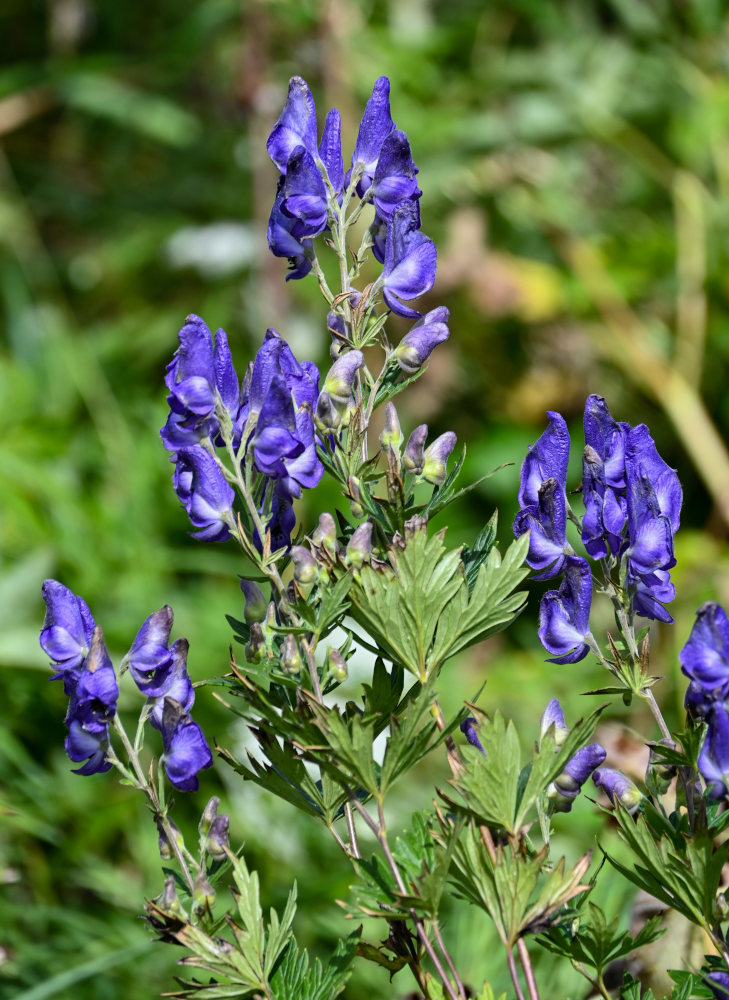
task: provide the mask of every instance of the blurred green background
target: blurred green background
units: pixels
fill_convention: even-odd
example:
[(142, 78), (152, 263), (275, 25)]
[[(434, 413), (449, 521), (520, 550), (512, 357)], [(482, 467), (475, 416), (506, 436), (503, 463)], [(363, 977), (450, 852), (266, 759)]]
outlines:
[[(509, 538), (521, 457), (543, 428), (547, 408), (564, 412), (578, 441), (571, 484), (578, 486), (581, 414), (587, 392), (603, 393), (617, 419), (649, 424), (663, 456), (679, 470), (686, 496), (677, 546), (675, 626), (652, 630), (653, 671), (666, 677), (656, 690), (671, 723), (679, 723), (683, 690), (676, 658), (701, 600), (728, 601), (729, 395), (725, 391), (729, 336), (729, 5), (719, 0), (501, 0), (437, 3), (433, 0), (159, 0), (147, 5), (100, 0), (4, 0), (0, 13), (0, 292), (3, 314), (0, 366), (2, 498), (0, 502), (0, 713), (0, 995), (26, 1000), (147, 998), (172, 988), (178, 952), (152, 943), (136, 914), (162, 888), (153, 827), (140, 801), (110, 775), (83, 779), (71, 774), (63, 750), (65, 701), (38, 646), (41, 579), (54, 575), (86, 598), (115, 655), (123, 655), (143, 618), (167, 601), (176, 609), (175, 635), (188, 636), (195, 681), (224, 672), (230, 635), (223, 614), (241, 612), (234, 545), (204, 546), (190, 540), (157, 431), (165, 420), (164, 370), (187, 312), (226, 329), (240, 371), (270, 325), (279, 329), (300, 356), (328, 363), (324, 310), (313, 281), (284, 284), (285, 262), (268, 255), (264, 234), (277, 176), (264, 142), (283, 105), (289, 75), (306, 77), (322, 114), (335, 104), (343, 115), (346, 162), (365, 100), (380, 73), (392, 79), (392, 116), (408, 133), (421, 174), (423, 227), (439, 246), (439, 277), (424, 306), (448, 305), (452, 335), (399, 410), (406, 431), (423, 420), (468, 442), (467, 479), (512, 461), (451, 514), (449, 539), (464, 542), (499, 508), (502, 540)], [(348, 897), (349, 868), (309, 822), (219, 766), (204, 775), (200, 795), (180, 797), (178, 822), (192, 829), (209, 794), (221, 794), (233, 837), (261, 873), (264, 905), (280, 904), (293, 877), (300, 881), (299, 938), (319, 954), (350, 929), (333, 899)], [(488, 681), (480, 703), (517, 718), (529, 743), (547, 699), (557, 693), (572, 720), (596, 701), (579, 696), (602, 681), (588, 660), (570, 668), (547, 665), (536, 639), (536, 586), (528, 609), (510, 632), (450, 664), (442, 699), (451, 711)], [(448, 917), (445, 930), (466, 981), (508, 984), (486, 922), (461, 906)], [(390, 825), (395, 831), (412, 809), (426, 807), (446, 768), (440, 758), (400, 791)], [(571, 858), (591, 846), (603, 822), (582, 800), (560, 826), (560, 843)], [(641, 770), (627, 712), (615, 708), (602, 732), (613, 764)], [(195, 715), (219, 742), (241, 748), (246, 736), (203, 687)], [(412, 984), (367, 966), (349, 983), (349, 997), (402, 997)], [(599, 891), (613, 910), (626, 909), (629, 894), (606, 872)], [(582, 987), (549, 971), (551, 996), (585, 995)], [(338, 498), (317, 492), (300, 512), (307, 523)], [(596, 607), (593, 631), (610, 619)]]

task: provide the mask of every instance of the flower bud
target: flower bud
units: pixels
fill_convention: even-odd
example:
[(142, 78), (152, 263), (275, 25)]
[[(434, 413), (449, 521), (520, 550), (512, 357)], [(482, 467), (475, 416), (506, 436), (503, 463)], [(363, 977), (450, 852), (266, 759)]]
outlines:
[(395, 357), (404, 374), (411, 375), (417, 372), (421, 368), (436, 346), (448, 338), (449, 332), (446, 324), (449, 316), (448, 310), (444, 307), (439, 307), (428, 313), (417, 322), (406, 335), (395, 350)]
[(325, 512), (320, 515), (318, 525), (312, 535), (312, 543), (318, 548), (322, 548), (329, 554), (331, 558), (335, 558), (337, 553), (337, 531), (335, 519), (330, 514)]
[(180, 917), (186, 920), (186, 915), (179, 901), (177, 894), (174, 876), (171, 875), (165, 880), (163, 892), (155, 901), (160, 909), (169, 915)]
[(422, 473), (424, 464), (425, 452), (425, 442), (427, 438), (428, 430), (428, 424), (422, 424), (415, 428), (409, 437), (402, 458), (402, 465), (406, 471), (418, 475)]
[(219, 803), (219, 798), (213, 795), (208, 802), (201, 816), (198, 827), (198, 831), (201, 836), (206, 836), (216, 816)]
[(205, 848), (210, 855), (215, 860), (221, 860), (225, 858), (226, 854), (226, 850), (229, 846), (228, 827), (229, 829), (229, 817), (225, 814), (221, 814), (216, 816), (212, 823), (205, 842)]
[[(161, 821), (157, 820), (158, 838), (158, 846), (160, 855), (163, 860), (170, 860), (174, 855), (174, 847), (170, 841)], [(179, 849), (184, 846), (184, 839), (182, 833), (172, 820), (168, 820), (169, 828)]]
[(244, 620), (249, 626), (254, 622), (259, 622), (263, 620), (265, 616), (267, 606), (267, 602), (262, 590), (254, 581), (250, 581), (245, 579), (240, 579), (240, 587), (245, 599), (244, 614)]
[(465, 736), (468, 743), (477, 748), (481, 753), (485, 755), (483, 747), (477, 735), (477, 720), (473, 717), (469, 717), (460, 722), (460, 730)]
[(348, 673), (348, 669), (346, 661), (342, 655), (337, 649), (329, 647), (327, 651), (327, 655), (326, 664), (329, 671), (336, 680), (342, 682), (347, 679)]
[(287, 674), (298, 674), (302, 667), (302, 660), (299, 649), (298, 644), (294, 635), (290, 633), (285, 636), (282, 646), (280, 659), (282, 668)]
[(547, 794), (550, 801), (552, 812), (569, 812), (585, 781), (605, 759), (607, 753), (600, 744), (592, 744), (581, 748), (573, 755), (567, 763), (563, 772), (548, 787)]
[(540, 740), (544, 738), (551, 726), (554, 726), (553, 734), (554, 732), (555, 747), (561, 747), (569, 733), (569, 729), (566, 725), (561, 705), (557, 699), (553, 697), (548, 704), (540, 720)]
[(714, 970), (704, 977), (704, 983), (708, 986), (716, 1000), (727, 1000), (729, 997), (729, 973), (719, 970)]
[(365, 513), (361, 500), (360, 482), (358, 478), (354, 476), (348, 476), (348, 486), (350, 497), (350, 507), (352, 515), (356, 518), (362, 518)]
[(332, 342), (330, 346), (330, 356), (334, 362), (345, 352), (349, 349), (349, 340), (347, 324), (343, 316), (332, 311), (327, 314), (327, 328), (332, 337)]
[(262, 628), (260, 622), (253, 622), (250, 627), (250, 641), (245, 647), (245, 655), (248, 662), (254, 664), (260, 663), (263, 659), (266, 651), (266, 644)]
[(193, 891), (193, 904), (198, 913), (207, 910), (211, 910), (214, 905), (216, 897), (213, 887), (202, 872), (194, 878), (192, 889)]
[(620, 772), (611, 768), (601, 768), (593, 772), (592, 778), (594, 783), (598, 788), (602, 788), (605, 793), (614, 803), (618, 802), (632, 814), (636, 811), (643, 797), (642, 794), (632, 781)]
[(338, 429), (342, 422), (342, 415), (335, 405), (330, 395), (326, 392), (322, 390), (317, 400), (316, 410), (314, 419), (316, 427), (322, 434), (327, 434)]
[(438, 486), (442, 485), (446, 477), (446, 464), (449, 456), (453, 450), (457, 440), (454, 432), (448, 431), (438, 437), (425, 451), (422, 476), (432, 484)]
[(401, 428), (396, 408), (392, 402), (388, 401), (385, 405), (385, 426), (379, 438), (380, 443), (384, 451), (390, 450), (398, 454), (404, 438)]
[(342, 407), (347, 406), (351, 397), (356, 373), (365, 361), (362, 352), (358, 350), (351, 350), (337, 359), (325, 378), (323, 385), (323, 391), (328, 393), (335, 405)]
[(373, 526), (369, 520), (359, 525), (352, 535), (346, 548), (346, 553), (344, 559), (345, 563), (350, 566), (357, 569), (361, 567), (365, 562), (370, 562), (372, 553), (372, 544), (371, 540), (372, 536)]
[(292, 547), (289, 553), (294, 566), (294, 578), (300, 585), (308, 585), (312, 583), (317, 579), (318, 573), (318, 567), (315, 558), (307, 548), (298, 545)]

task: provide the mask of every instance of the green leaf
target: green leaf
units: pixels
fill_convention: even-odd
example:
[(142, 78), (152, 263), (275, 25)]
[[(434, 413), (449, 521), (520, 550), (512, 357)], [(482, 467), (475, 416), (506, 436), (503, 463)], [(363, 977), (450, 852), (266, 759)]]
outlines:
[(495, 511), (490, 520), (481, 530), (475, 540), (473, 546), (464, 546), (461, 557), (464, 565), (470, 595), (477, 579), (480, 568), (487, 560), (494, 545), (496, 537), (498, 515)]

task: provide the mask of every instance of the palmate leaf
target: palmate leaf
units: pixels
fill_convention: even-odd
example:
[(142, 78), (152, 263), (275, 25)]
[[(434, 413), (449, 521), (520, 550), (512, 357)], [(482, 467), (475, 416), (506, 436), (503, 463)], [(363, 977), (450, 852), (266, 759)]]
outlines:
[(481, 566), (469, 597), (469, 583), (459, 549), (446, 551), (442, 531), (428, 538), (425, 529), (408, 536), (403, 548), (393, 546), (388, 553), (391, 566), (380, 570), (365, 565), (349, 593), (352, 617), (367, 630), (388, 656), (414, 674), (423, 684), (451, 656), (506, 626), (524, 606), (526, 595), (513, 592), (529, 571), (523, 566), (529, 540), (525, 536), (510, 546), (502, 562), (495, 549), (491, 550), (488, 563)]

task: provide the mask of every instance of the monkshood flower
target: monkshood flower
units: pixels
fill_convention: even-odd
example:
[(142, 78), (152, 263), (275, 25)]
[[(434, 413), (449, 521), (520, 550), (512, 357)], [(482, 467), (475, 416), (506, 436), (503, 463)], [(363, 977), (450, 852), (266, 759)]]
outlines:
[(535, 444), (529, 447), (521, 471), (518, 501), (521, 508), (514, 521), (513, 530), (517, 537), (530, 530), (530, 546), (526, 562), (533, 568), (541, 571), (540, 579), (547, 579), (559, 575), (571, 550), (566, 540), (566, 481), (570, 439), (565, 420), (558, 412), (548, 410), (549, 425)]
[(640, 791), (633, 782), (619, 771), (611, 768), (600, 768), (594, 771), (592, 778), (596, 787), (601, 788), (614, 804), (618, 802), (632, 814), (636, 811), (643, 797)]
[(390, 82), (387, 77), (383, 76), (376, 80), (370, 97), (367, 103), (360, 123), (352, 159), (352, 164), (344, 183), (349, 185), (349, 178), (354, 170), (358, 170), (359, 178), (357, 186), (357, 193), (361, 199), (372, 184), (384, 142), (395, 128), (391, 117), (389, 100)]
[(196, 791), (199, 785), (197, 775), (200, 770), (211, 767), (213, 762), (210, 749), (198, 724), (194, 722), (181, 704), (170, 696), (165, 698), (161, 725), (164, 749), (164, 765), (167, 776), (173, 786), (184, 791)]
[(315, 104), (307, 83), (300, 77), (295, 76), (290, 79), (286, 104), (267, 141), (267, 152), (282, 174), (288, 176), (291, 160), (301, 148), (317, 163), (321, 163), (335, 194), (342, 190), (343, 183), (343, 166), (341, 150), (341, 122), (339, 112), (333, 108), (327, 114), (320, 144), (317, 150), (317, 124)]
[(447, 324), (449, 317), (449, 310), (444, 307), (437, 307), (426, 314), (414, 325), (401, 341), (394, 352), (395, 359), (403, 372), (407, 375), (411, 375), (420, 370), (436, 346), (446, 340), (450, 334)]
[(543, 595), (540, 608), (539, 638), (544, 648), (556, 655), (549, 660), (557, 664), (576, 663), (586, 656), (590, 648), (586, 640), (590, 636), (589, 621), (592, 593), (592, 574), (586, 559), (574, 556), (565, 558), (563, 578), (558, 591), (550, 591)]
[(141, 692), (149, 697), (155, 697), (164, 693), (169, 687), (172, 662), (172, 656), (169, 646), (170, 633), (173, 622), (173, 612), (171, 607), (167, 605), (148, 617), (139, 630), (130, 649), (122, 663), (122, 667), (126, 663), (137, 686)]
[(697, 610), (696, 620), (686, 643), (679, 654), (682, 672), (693, 682), (690, 686), (697, 685), (705, 697), (722, 701), (729, 697), (729, 620), (723, 608), (715, 602), (706, 602)]
[(589, 777), (604, 761), (607, 755), (605, 750), (600, 744), (590, 744), (579, 749), (568, 761), (563, 771), (554, 781), (548, 790), (548, 795), (552, 801), (554, 811), (563, 812), (569, 812), (582, 787)]
[(220, 429), (220, 415), (224, 414), (226, 421), (233, 425), (237, 414), (239, 398), (238, 380), (234, 369), (226, 335), (222, 329), (217, 331), (214, 344), (210, 331), (202, 319), (195, 315), (189, 315), (179, 333), (179, 346), (167, 369), (165, 383), (170, 393), (167, 399), (171, 411), (167, 422), (160, 432), (165, 447), (173, 452), (217, 435)]
[(194, 527), (201, 530), (191, 533), (193, 538), (206, 541), (224, 541), (230, 537), (234, 491), (225, 479), (216, 461), (210, 453), (200, 446), (179, 449), (174, 476), (174, 488)]
[(299, 145), (294, 151), (288, 162), (283, 187), (283, 198), (281, 202), (281, 210), (286, 214), (298, 220), (301, 225), (298, 234), (303, 237), (314, 237), (323, 231), (327, 224), (327, 209), (328, 199), (326, 187), (312, 155), (303, 147)]
[(587, 397), (584, 414), (585, 451), (583, 457), (583, 469), (582, 490), (585, 509), (582, 525), (582, 540), (589, 555), (597, 559), (617, 554), (623, 542), (623, 531), (627, 517), (627, 504), (625, 496), (625, 448), (627, 435), (630, 429), (628, 423), (618, 423), (612, 417), (603, 396), (593, 394)]
[(114, 716), (118, 697), (118, 688), (115, 673), (104, 641), (102, 629), (96, 625), (93, 632), (89, 651), (70, 697), (66, 721), (69, 732), (65, 742), (65, 750), (73, 762), (87, 761), (81, 768), (74, 769), (75, 773), (86, 775), (105, 772), (113, 765), (106, 759), (109, 742), (109, 723)]
[(335, 405), (341, 408), (347, 406), (352, 395), (356, 373), (364, 363), (364, 356), (360, 350), (352, 350), (340, 356), (331, 368), (324, 379), (323, 388)]
[(47, 607), (40, 637), (41, 648), (50, 657), (58, 671), (51, 679), (63, 679), (65, 694), (70, 695), (76, 684), (84, 661), (88, 654), (95, 625), (94, 620), (85, 601), (56, 580), (47, 579), (42, 586), (42, 595)]
[(288, 259), (289, 271), (285, 281), (302, 279), (311, 271), (314, 257), (312, 239), (305, 235), (305, 225), (296, 217), (284, 212), (283, 207), (285, 196), (285, 178), (281, 177), (279, 181), (268, 224), (267, 237), (269, 247), (274, 256)]
[(391, 311), (403, 317), (418, 319), (422, 314), (402, 302), (417, 298), (431, 289), (434, 283), (437, 263), (437, 254), (434, 242), (419, 231), (420, 217), (417, 201), (408, 201), (401, 204), (393, 214), (388, 225), (383, 272), (383, 296), (386, 304)]
[(711, 991), (716, 1000), (727, 1000), (729, 997), (729, 973), (717, 970), (711, 972), (704, 977), (704, 981)]
[(544, 737), (552, 726), (554, 728), (553, 733), (556, 748), (561, 746), (569, 733), (569, 729), (566, 724), (562, 708), (558, 699), (552, 698), (547, 705), (541, 717), (540, 724), (540, 738)]
[(708, 724), (706, 735), (698, 760), (698, 770), (706, 782), (708, 795), (715, 799), (722, 799), (729, 795), (729, 712), (723, 703), (715, 703), (710, 708), (706, 717)]
[(299, 363), (287, 343), (275, 329), (267, 329), (263, 343), (256, 355), (249, 378), (245, 384), (238, 421), (244, 425), (252, 414), (260, 414), (272, 385), (275, 375), (282, 375), (297, 408), (307, 403), (314, 408), (318, 395), (319, 372), (315, 363), (307, 361)]
[(164, 686), (158, 695), (149, 698), (148, 705), (148, 719), (154, 728), (161, 730), (165, 699), (170, 698), (181, 704), (186, 713), (190, 711), (195, 701), (194, 689), (188, 673), (187, 660), (189, 649), (189, 644), (186, 638), (179, 638), (171, 646), (169, 651), (170, 661), (166, 674)]
[(413, 162), (409, 142), (405, 133), (400, 130), (393, 130), (382, 143), (372, 184), (372, 196), (378, 217), (386, 221), (390, 219), (400, 204), (420, 197), (421, 193), (415, 179), (418, 169)]
[(465, 736), (468, 743), (477, 748), (485, 756), (485, 752), (477, 734), (477, 720), (473, 717), (468, 717), (460, 723), (460, 730)]
[(425, 443), (427, 439), (428, 429), (428, 424), (421, 424), (413, 430), (409, 437), (404, 450), (402, 458), (402, 464), (406, 471), (416, 475), (422, 474), (425, 457)]

